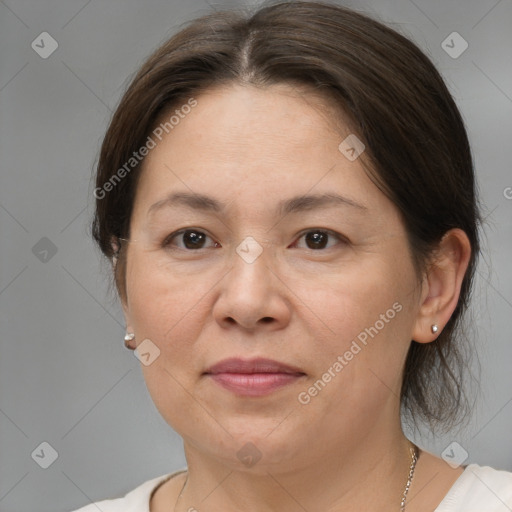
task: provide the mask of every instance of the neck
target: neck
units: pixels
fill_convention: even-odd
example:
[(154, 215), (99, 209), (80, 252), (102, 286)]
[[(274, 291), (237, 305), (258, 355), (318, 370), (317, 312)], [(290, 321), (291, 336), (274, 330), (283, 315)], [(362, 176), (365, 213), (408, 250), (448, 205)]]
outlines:
[(188, 478), (176, 505), (175, 512), (195, 511), (228, 512), (246, 509), (249, 502), (251, 511), (264, 512), (290, 512), (300, 510), (320, 510), (328, 512), (346, 512), (356, 510), (400, 510), (400, 501), (407, 482), (411, 459), (409, 442), (400, 430), (384, 438), (381, 432), (377, 435), (369, 435), (348, 446), (340, 440), (339, 446), (325, 447), (318, 439), (318, 453), (323, 455), (304, 464), (297, 455), (296, 460), (287, 460), (285, 464), (264, 465), (263, 459), (251, 468), (242, 470), (231, 464), (219, 462), (218, 458), (209, 458), (186, 443), (185, 449), (188, 465)]

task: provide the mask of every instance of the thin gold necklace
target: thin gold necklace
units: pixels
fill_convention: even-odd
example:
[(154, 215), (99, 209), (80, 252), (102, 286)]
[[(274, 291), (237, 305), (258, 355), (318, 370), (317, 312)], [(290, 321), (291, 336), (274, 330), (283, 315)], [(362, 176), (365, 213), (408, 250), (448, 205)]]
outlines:
[(418, 457), (418, 450), (417, 446), (411, 443), (412, 447), (410, 448), (411, 456), (411, 462), (408, 479), (405, 488), (403, 492), (402, 498), (400, 506), (400, 512), (405, 512), (405, 506), (407, 495), (413, 479), (416, 464)]
[[(400, 512), (404, 512), (407, 510), (405, 508), (406, 500), (413, 478), (416, 465), (418, 458), (418, 449), (416, 445), (412, 444), (412, 446), (410, 449), (411, 457), (411, 461), (408, 478), (405, 488), (403, 492), (402, 499), (400, 505)], [(186, 484), (188, 480), (188, 471), (187, 476), (182, 488), (178, 496), (174, 506), (173, 511), (176, 512), (176, 507), (180, 499), (185, 488)]]

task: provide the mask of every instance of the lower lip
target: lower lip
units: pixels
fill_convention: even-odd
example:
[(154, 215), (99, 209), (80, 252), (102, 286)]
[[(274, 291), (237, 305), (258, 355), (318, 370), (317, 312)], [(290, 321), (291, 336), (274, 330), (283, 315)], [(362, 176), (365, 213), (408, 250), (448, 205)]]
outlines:
[(267, 395), (283, 387), (292, 384), (305, 375), (301, 374), (273, 373), (260, 373), (248, 374), (226, 373), (220, 373), (218, 374), (208, 374), (214, 381), (226, 389), (238, 395), (245, 396), (262, 396)]

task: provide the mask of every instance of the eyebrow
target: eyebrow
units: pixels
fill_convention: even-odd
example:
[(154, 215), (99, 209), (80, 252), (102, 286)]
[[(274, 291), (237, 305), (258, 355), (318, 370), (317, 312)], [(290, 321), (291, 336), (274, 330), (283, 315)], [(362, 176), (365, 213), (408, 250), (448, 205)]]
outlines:
[[(345, 196), (334, 193), (326, 193), (322, 194), (296, 196), (289, 199), (280, 201), (277, 206), (276, 211), (277, 215), (285, 215), (291, 213), (338, 206), (349, 206), (362, 211), (368, 211), (367, 207)], [(225, 210), (226, 205), (214, 198), (206, 195), (194, 193), (182, 192), (176, 192), (157, 202), (150, 206), (147, 214), (149, 217), (165, 207), (170, 207), (181, 206), (186, 208), (208, 212), (221, 213)]]

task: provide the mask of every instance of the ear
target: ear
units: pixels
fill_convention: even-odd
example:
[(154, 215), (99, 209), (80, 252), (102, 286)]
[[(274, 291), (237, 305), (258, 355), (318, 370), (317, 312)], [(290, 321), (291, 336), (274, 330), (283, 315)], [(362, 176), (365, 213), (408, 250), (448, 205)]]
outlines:
[[(456, 228), (445, 233), (424, 275), (418, 314), (413, 328), (412, 339), (420, 343), (428, 343), (435, 340), (449, 320), (458, 303), (462, 282), (468, 266), (471, 253), (471, 245), (467, 236), (463, 230)], [(431, 329), (434, 324), (438, 326), (438, 331), (433, 334)]]

